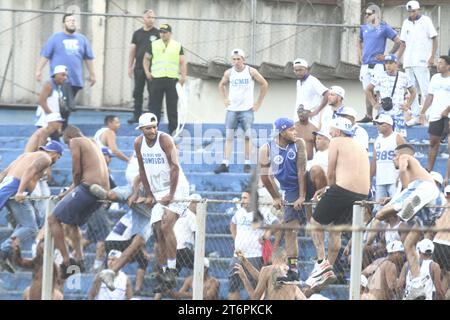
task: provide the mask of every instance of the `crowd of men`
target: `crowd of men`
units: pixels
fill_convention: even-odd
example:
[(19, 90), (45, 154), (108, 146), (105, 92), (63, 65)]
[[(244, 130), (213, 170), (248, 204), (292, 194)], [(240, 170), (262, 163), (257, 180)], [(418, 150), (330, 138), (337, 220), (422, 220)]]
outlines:
[[(400, 36), (382, 19), (380, 9), (373, 5), (367, 7), (360, 35), (361, 80), (367, 101), (367, 114), (360, 122), (373, 122), (379, 133), (374, 142), (372, 160), (369, 162), (369, 134), (358, 122), (356, 110), (344, 105), (345, 89), (340, 86), (326, 87), (309, 72), (309, 63), (303, 59), (293, 60), (293, 72), (298, 76), (294, 119), (283, 117), (274, 120), (273, 137), (259, 148), (257, 169), (264, 190), (273, 201), (273, 208), (284, 213), (277, 216), (269, 209), (253, 210), (254, 190), (245, 190), (241, 196), (241, 205), (230, 220), (230, 231), (234, 241), (234, 255), (229, 267), (229, 299), (240, 299), (240, 290), (245, 289), (251, 299), (304, 299), (312, 297), (337, 280), (336, 270), (340, 253), (349, 251), (351, 240), (346, 249), (341, 248), (342, 233), (323, 231), (322, 227), (351, 224), (354, 202), (372, 199), (378, 204), (366, 210), (368, 226), (389, 229), (382, 232), (368, 231), (365, 240), (362, 281), (364, 299), (443, 299), (448, 295), (450, 268), (450, 240), (447, 232), (423, 233), (417, 227), (450, 227), (449, 211), (444, 210), (450, 195), (448, 184), (450, 160), (444, 178), (433, 169), (440, 143), (449, 134), (450, 90), (450, 56), (442, 55), (437, 62), (437, 73), (430, 79), (429, 67), (434, 65), (437, 46), (437, 34), (429, 18), (420, 14), (420, 3), (411, 0), (405, 5), (410, 17), (403, 24)], [(23, 153), (0, 173), (0, 208), (7, 206), (16, 222), (14, 232), (0, 246), (0, 267), (14, 273), (16, 266), (33, 268), (33, 282), (23, 295), (29, 299), (39, 299), (42, 276), (42, 233), (48, 199), (29, 199), (27, 195), (48, 197), (52, 166), (63, 154), (62, 138), (72, 156), (72, 184), (58, 195), (58, 201), (47, 220), (57, 250), (53, 288), (55, 300), (62, 297), (64, 279), (86, 270), (84, 247), (94, 241), (97, 245), (96, 260), (91, 268), (98, 272), (89, 294), (90, 299), (130, 299), (133, 295), (132, 282), (122, 270), (126, 264), (136, 260), (139, 265), (134, 290), (142, 294), (143, 279), (150, 258), (146, 245), (152, 234), (155, 240), (153, 251), (157, 263), (155, 297), (191, 298), (192, 277), (187, 278), (181, 289), (176, 293), (177, 277), (182, 267), (192, 268), (192, 250), (196, 204), (201, 198), (190, 193), (189, 183), (179, 162), (177, 148), (171, 134), (178, 128), (176, 83), (183, 85), (186, 79), (186, 63), (181, 44), (171, 39), (172, 27), (164, 23), (157, 31), (153, 26), (155, 16), (153, 10), (145, 10), (143, 27), (134, 33), (129, 58), (129, 75), (135, 77), (135, 113), (128, 123), (136, 123), (140, 134), (134, 141), (133, 155), (127, 155), (119, 148), (115, 137), (121, 122), (116, 116), (108, 116), (93, 138), (86, 137), (78, 127), (67, 124), (76, 93), (83, 87), (82, 66), (84, 60), (89, 69), (91, 86), (96, 82), (92, 63), (93, 54), (86, 37), (76, 32), (74, 15), (66, 14), (63, 19), (64, 31), (53, 35), (44, 46), (36, 75), (41, 80), (43, 66), (50, 60), (51, 79), (43, 85), (36, 114), (38, 130), (31, 136)], [(256, 111), (262, 106), (269, 84), (259, 72), (246, 64), (244, 51), (238, 48), (231, 51), (231, 66), (220, 81), (219, 89), (226, 111), (226, 135), (223, 162), (213, 171), (217, 174), (228, 173), (235, 130), (240, 126), (246, 133), (244, 173), (253, 171), (250, 160), (252, 149), (250, 132)], [(316, 252), (316, 260), (308, 278), (300, 282), (298, 229), (307, 224), (318, 228), (310, 233)], [(407, 141), (408, 126), (428, 123), (430, 148), (427, 169), (414, 157), (416, 148)], [(127, 163), (127, 186), (116, 186), (108, 168), (112, 155)], [(130, 209), (111, 230), (107, 225), (108, 203), (112, 201), (126, 204)], [(207, 272), (211, 262), (205, 258), (204, 298), (218, 299), (220, 283)], [(36, 236), (36, 251), (32, 260), (21, 259), (20, 243)], [(164, 94), (169, 118), (169, 133), (158, 131)], [(284, 225), (284, 232), (254, 229), (255, 219), (266, 225)], [(149, 113), (142, 113), (142, 96), (145, 83), (150, 94)], [(389, 54), (385, 54), (386, 39), (392, 39), (394, 46)], [(259, 84), (259, 97), (254, 99), (254, 83)], [(400, 59), (403, 55), (404, 72), (400, 71)], [(420, 90), (422, 102), (421, 108), (417, 97)], [(69, 53), (77, 58), (75, 62), (68, 58)], [(306, 201), (315, 203), (307, 208)], [(85, 225), (84, 236), (79, 230)]]

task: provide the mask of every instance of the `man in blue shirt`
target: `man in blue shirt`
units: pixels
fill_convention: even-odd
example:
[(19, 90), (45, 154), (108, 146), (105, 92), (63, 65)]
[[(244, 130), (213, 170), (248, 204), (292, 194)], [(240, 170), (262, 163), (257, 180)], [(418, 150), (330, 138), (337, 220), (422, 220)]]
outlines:
[[(62, 20), (64, 28), (63, 32), (58, 32), (52, 35), (41, 50), (41, 57), (38, 63), (36, 74), (37, 81), (42, 81), (42, 70), (49, 60), (50, 62), (50, 70), (54, 70), (55, 66), (60, 65), (65, 65), (68, 70), (68, 82), (63, 88), (66, 92), (69, 99), (75, 99), (77, 92), (83, 88), (83, 61), (85, 62), (89, 73), (89, 79), (91, 87), (96, 81), (93, 64), (94, 55), (88, 39), (82, 34), (76, 32), (76, 20), (73, 14), (65, 14)], [(70, 107), (66, 110), (61, 110), (61, 115), (66, 121), (64, 128), (67, 124), (70, 111)], [(69, 106), (72, 103), (68, 102)]]
[[(391, 55), (396, 52), (403, 45), (396, 31), (391, 28), (388, 24), (381, 20), (381, 15), (380, 8), (375, 5), (369, 5), (365, 12), (365, 16), (366, 24), (362, 25), (360, 29), (360, 40), (358, 48), (359, 59), (361, 63), (360, 78), (364, 90), (366, 89), (372, 79), (379, 76), (384, 70), (383, 62), (387, 39), (391, 39), (395, 44), (390, 52)], [(358, 122), (372, 122), (372, 106), (366, 97), (366, 116)]]

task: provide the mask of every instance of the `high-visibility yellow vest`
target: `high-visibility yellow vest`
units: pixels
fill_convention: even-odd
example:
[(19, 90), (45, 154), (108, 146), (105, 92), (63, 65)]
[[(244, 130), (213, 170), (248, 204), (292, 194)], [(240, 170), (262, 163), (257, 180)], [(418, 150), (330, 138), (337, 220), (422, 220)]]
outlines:
[(167, 47), (161, 38), (151, 43), (152, 49), (152, 56), (151, 71), (152, 77), (157, 78), (167, 77), (170, 78), (179, 78), (179, 67), (181, 44), (173, 40), (170, 40)]

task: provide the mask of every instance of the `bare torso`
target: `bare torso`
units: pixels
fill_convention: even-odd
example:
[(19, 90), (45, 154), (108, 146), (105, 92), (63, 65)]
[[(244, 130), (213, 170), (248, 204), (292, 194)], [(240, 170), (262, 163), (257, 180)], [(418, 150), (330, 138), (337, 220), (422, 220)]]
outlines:
[(299, 121), (295, 123), (296, 134), (297, 138), (301, 138), (305, 141), (307, 153), (307, 159), (310, 160), (313, 158), (315, 142), (315, 137), (313, 134), (313, 132), (318, 130), (318, 128), (311, 123), (303, 124)]
[(335, 182), (338, 186), (353, 192), (366, 195), (369, 191), (370, 185), (370, 165), (367, 151), (357, 142), (354, 139), (346, 137), (336, 137), (331, 140), (330, 145), (334, 144), (337, 149), (336, 177)]
[[(436, 220), (436, 227), (439, 228), (450, 228), (450, 210), (447, 208), (446, 210), (438, 220)], [(449, 232), (439, 231), (441, 232), (437, 232), (434, 238), (434, 240), (446, 241), (450, 242), (450, 232)]]
[(281, 265), (269, 265), (271, 266), (266, 266), (261, 269), (261, 272), (264, 272), (265, 278), (266, 276), (267, 285), (266, 289), (265, 300), (305, 300), (306, 298), (299, 288), (295, 285), (276, 285), (275, 280), (280, 276), (285, 275), (285, 266)]
[(12, 176), (20, 180), (21, 180), (26, 171), (30, 170), (30, 165), (37, 160), (41, 160), (50, 164), (45, 169), (38, 172), (28, 183), (28, 191), (33, 191), (36, 185), (36, 184), (43, 175), (45, 171), (51, 164), (51, 158), (46, 152), (40, 151), (38, 152), (34, 152), (26, 153), (22, 154), (19, 158), (14, 161), (9, 169), (8, 168), (7, 176)]
[(79, 152), (80, 157), (81, 177), (81, 182), (90, 185), (97, 184), (109, 190), (109, 173), (105, 159), (100, 149), (93, 139), (91, 139), (84, 137), (79, 137), (77, 138), (73, 138), (70, 143), (70, 148), (72, 153)]
[(411, 182), (417, 180), (427, 180), (433, 183), (434, 183), (432, 176), (427, 172), (425, 168), (422, 167), (419, 161), (412, 156), (407, 154), (401, 154), (399, 160), (400, 162), (405, 161), (407, 161), (407, 169), (405, 177), (406, 179), (401, 183), (405, 183), (404, 187), (405, 187)]
[(373, 274), (369, 279), (368, 286), (369, 291), (368, 293), (372, 300), (390, 300), (393, 298), (390, 292), (388, 284), (386, 278), (386, 274), (388, 267), (396, 266), (392, 262), (385, 258), (381, 258), (374, 262), (374, 264), (378, 263), (375, 270)]
[(49, 136), (48, 132), (46, 128), (41, 128), (37, 130), (36, 130), (30, 138), (26, 144), (24, 152), (31, 152), (38, 151), (39, 146), (41, 146), (45, 145)]

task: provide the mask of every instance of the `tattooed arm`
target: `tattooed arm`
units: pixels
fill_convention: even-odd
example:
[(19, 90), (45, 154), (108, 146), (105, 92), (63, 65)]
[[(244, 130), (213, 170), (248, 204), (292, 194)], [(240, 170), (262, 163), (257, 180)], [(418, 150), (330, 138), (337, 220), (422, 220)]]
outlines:
[(299, 197), (296, 202), (294, 208), (299, 210), (306, 197), (306, 184), (305, 175), (306, 171), (307, 155), (306, 146), (304, 140), (300, 138), (296, 140), (297, 154), (297, 164), (296, 162), (297, 167), (299, 191)]
[(24, 172), (20, 179), (20, 184), (15, 197), (17, 202), (22, 202), (24, 198), (23, 193), (28, 188), (30, 193), (33, 191), (35, 184), (32, 182), (38, 179), (35, 177), (42, 176), (45, 170), (51, 166), (52, 161), (49, 155), (42, 153), (30, 164), (29, 169)]

